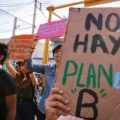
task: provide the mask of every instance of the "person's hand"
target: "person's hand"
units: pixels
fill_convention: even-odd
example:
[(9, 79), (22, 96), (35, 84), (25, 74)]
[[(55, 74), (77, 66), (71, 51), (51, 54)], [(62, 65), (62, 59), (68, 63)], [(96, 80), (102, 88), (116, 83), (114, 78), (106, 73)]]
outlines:
[(50, 92), (50, 96), (46, 99), (45, 104), (46, 116), (46, 120), (57, 120), (57, 118), (61, 115), (68, 115), (68, 114), (70, 110), (71, 109), (67, 106), (69, 103), (67, 99), (64, 99), (66, 98), (62, 95), (64, 94), (63, 91), (59, 90), (61, 89), (56, 88), (52, 88)]
[(34, 38), (31, 46), (30, 46), (27, 57), (25, 58), (28, 59), (32, 58), (32, 56), (35, 50), (35, 48), (37, 44), (37, 40), (35, 39)]
[(0, 70), (2, 70), (2, 65), (0, 65)]
[(29, 53), (26, 59), (32, 58), (33, 53), (35, 49), (36, 48), (32, 47), (29, 49)]

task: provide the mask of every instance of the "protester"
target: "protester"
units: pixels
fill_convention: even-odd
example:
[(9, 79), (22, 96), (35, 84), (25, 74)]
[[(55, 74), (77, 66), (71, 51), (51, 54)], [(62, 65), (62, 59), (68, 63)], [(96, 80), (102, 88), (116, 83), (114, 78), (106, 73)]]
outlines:
[(69, 106), (69, 101), (65, 98), (64, 94), (65, 94), (63, 91), (58, 88), (52, 88), (50, 92), (50, 94), (48, 98), (47, 98), (45, 102), (46, 116), (46, 120), (83, 120), (82, 118), (78, 118), (70, 115), (69, 113), (71, 109)]
[(2, 66), (6, 60), (8, 56), (8, 49), (7, 45), (6, 45), (2, 43), (0, 43), (0, 120), (15, 120), (16, 112), (16, 88), (13, 77), (8, 73), (2, 69)]
[(9, 59), (8, 59), (6, 63), (7, 66), (9, 70), (12, 74), (14, 76), (17, 88), (17, 111), (16, 120), (33, 120), (35, 119), (34, 112), (34, 90), (37, 83), (35, 82), (37, 82), (35, 78), (34, 77), (33, 73), (29, 72), (26, 68), (25, 66), (25, 62), (21, 62), (20, 71), (21, 72), (16, 71), (12, 66)]
[(54, 87), (55, 83), (54, 85), (55, 81), (54, 82), (56, 70), (57, 69), (59, 60), (61, 55), (61, 50), (62, 44), (58, 44), (53, 50), (53, 56), (56, 63), (54, 64), (45, 64), (47, 65), (43, 64), (37, 65), (32, 64), (32, 59), (30, 58), (26, 60), (26, 65), (28, 69), (34, 72), (36, 72), (41, 73), (45, 75), (46, 79), (44, 90), (39, 104), (38, 108), (40, 112), (39, 113), (37, 120), (45, 120), (46, 117), (45, 112), (45, 107), (44, 103), (45, 105), (45, 100), (48, 96), (51, 88)]

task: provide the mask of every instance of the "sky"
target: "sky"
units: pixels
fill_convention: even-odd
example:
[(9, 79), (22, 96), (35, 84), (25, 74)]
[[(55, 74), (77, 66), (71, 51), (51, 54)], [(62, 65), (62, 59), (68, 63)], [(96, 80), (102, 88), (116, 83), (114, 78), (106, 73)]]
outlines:
[[(32, 32), (33, 13), (34, 9), (34, 1), (36, 0), (0, 0), (0, 39), (7, 38), (11, 37), (13, 33), (13, 29), (14, 21), (15, 17), (17, 17), (17, 21), (15, 34), (17, 35), (22, 34), (31, 34)], [(36, 19), (35, 26), (36, 24), (35, 33), (36, 33), (40, 24), (47, 23), (48, 19), (48, 11), (45, 9), (49, 6), (58, 6), (70, 3), (82, 1), (84, 0), (37, 0), (37, 4)], [(55, 11), (55, 13), (56, 13), (63, 18), (68, 18), (69, 8), (64, 8), (66, 9), (60, 9)], [(120, 1), (116, 2), (110, 3), (109, 4), (105, 4), (94, 6), (95, 7), (120, 7)], [(59, 20), (59, 18), (58, 18), (53, 15), (52, 20), (52, 21), (57, 20)], [(73, 6), (76, 7), (83, 7), (83, 5), (76, 5), (78, 6)]]

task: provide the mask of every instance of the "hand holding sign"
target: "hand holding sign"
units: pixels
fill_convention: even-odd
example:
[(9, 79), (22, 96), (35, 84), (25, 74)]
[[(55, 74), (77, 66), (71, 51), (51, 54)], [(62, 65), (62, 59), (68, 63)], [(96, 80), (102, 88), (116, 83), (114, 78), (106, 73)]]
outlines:
[(68, 101), (63, 95), (64, 94), (63, 91), (57, 88), (52, 88), (50, 94), (50, 95), (46, 101), (45, 104), (46, 112), (46, 116), (47, 120), (57, 120), (57, 118), (61, 115), (68, 115), (68, 114), (70, 110), (71, 109), (67, 106), (69, 102)]

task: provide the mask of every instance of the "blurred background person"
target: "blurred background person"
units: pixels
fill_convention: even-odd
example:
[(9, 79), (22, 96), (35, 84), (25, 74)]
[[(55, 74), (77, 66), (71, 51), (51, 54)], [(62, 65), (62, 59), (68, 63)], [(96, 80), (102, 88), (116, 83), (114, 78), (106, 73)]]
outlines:
[(10, 59), (8, 59), (6, 63), (7, 66), (9, 71), (11, 72), (15, 79), (16, 84), (17, 88), (17, 109), (16, 120), (33, 120), (35, 119), (34, 114), (34, 93), (35, 87), (37, 83), (36, 79), (34, 77), (33, 73), (27, 70), (26, 65), (25, 67), (25, 62), (23, 62), (25, 61), (21, 62), (20, 69), (20, 71), (15, 70), (11, 64)]
[(27, 69), (28, 69), (33, 72), (41, 73), (45, 75), (45, 84), (44, 89), (42, 94), (41, 99), (38, 105), (39, 113), (37, 117), (37, 120), (44, 120), (46, 119), (45, 106), (45, 101), (46, 99), (49, 95), (50, 89), (55, 86), (55, 77), (56, 69), (57, 69), (61, 54), (61, 52), (62, 44), (59, 44), (54, 47), (52, 53), (53, 51), (53, 55), (55, 62), (55, 64), (40, 64), (38, 65), (32, 64), (32, 53), (26, 61), (26, 65)]
[(14, 80), (12, 76), (4, 70), (3, 71), (2, 66), (6, 60), (8, 56), (8, 49), (7, 45), (6, 45), (2, 43), (0, 43), (0, 120), (15, 120), (16, 112), (16, 88)]

